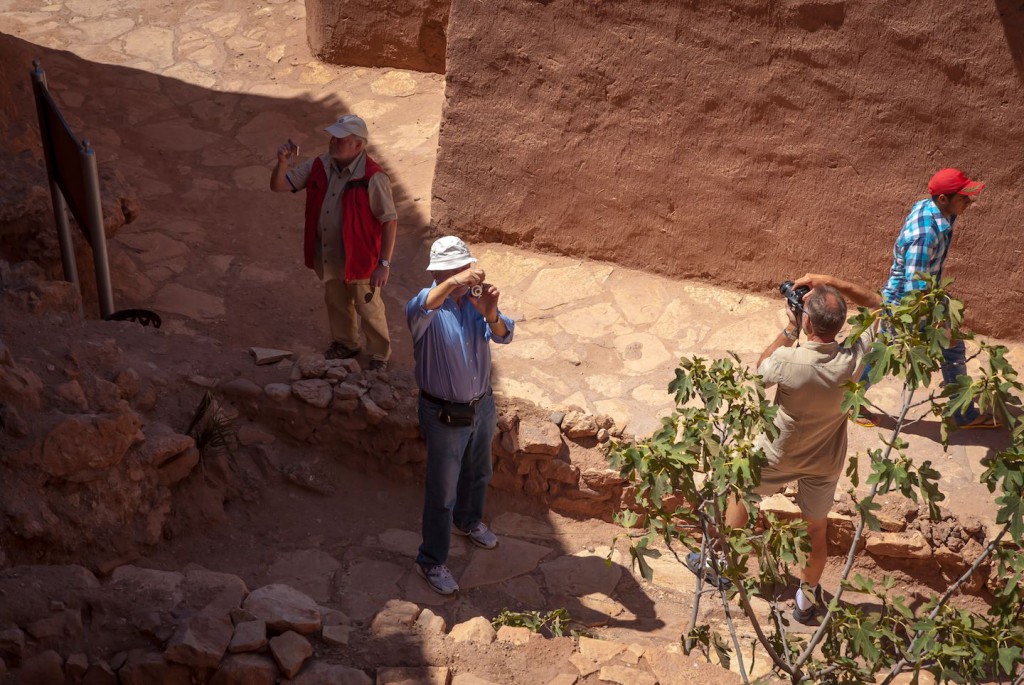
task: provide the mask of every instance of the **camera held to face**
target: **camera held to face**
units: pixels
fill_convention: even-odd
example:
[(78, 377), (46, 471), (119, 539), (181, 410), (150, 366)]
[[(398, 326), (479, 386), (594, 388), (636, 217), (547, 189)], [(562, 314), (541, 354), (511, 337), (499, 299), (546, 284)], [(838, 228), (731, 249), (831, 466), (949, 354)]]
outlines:
[(787, 280), (780, 285), (779, 290), (782, 295), (786, 298), (788, 306), (793, 312), (798, 314), (803, 312), (803, 300), (810, 290), (807, 286), (794, 287), (793, 281)]
[(471, 286), (470, 291), (471, 296), (477, 298), (481, 297), (483, 292), (483, 285), (478, 284)]

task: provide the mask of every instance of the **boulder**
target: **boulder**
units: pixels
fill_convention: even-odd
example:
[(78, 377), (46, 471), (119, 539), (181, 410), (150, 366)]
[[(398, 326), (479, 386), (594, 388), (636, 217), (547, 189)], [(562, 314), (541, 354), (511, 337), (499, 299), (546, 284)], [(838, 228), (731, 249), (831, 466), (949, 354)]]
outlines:
[(271, 654), (275, 662), (286, 678), (293, 678), (301, 669), (306, 660), (313, 655), (313, 648), (307, 639), (293, 631), (290, 630), (270, 639), (269, 644)]
[(171, 487), (188, 477), (200, 461), (200, 451), (195, 447), (191, 447), (163, 463), (159, 468), (157, 474), (160, 486)]
[(131, 411), (116, 415), (84, 415), (68, 417), (57, 425), (34, 450), (35, 461), (46, 474), (56, 477), (65, 478), (103, 470), (120, 463), (136, 439), (140, 425), (139, 417)]
[(286, 350), (282, 350), (270, 348), (252, 347), (248, 350), (253, 357), (256, 365), (266, 365), (275, 363), (283, 360), (288, 359), (292, 356), (292, 352)]
[(168, 460), (195, 446), (195, 441), (191, 436), (180, 434), (168, 426), (162, 423), (152, 423), (146, 427), (144, 433), (147, 438), (140, 449), (141, 455), (145, 463), (155, 467), (158, 467)]
[(376, 638), (381, 638), (391, 635), (401, 635), (410, 632), (421, 611), (419, 606), (411, 602), (400, 600), (388, 600), (381, 611), (374, 616), (370, 626), (370, 634)]
[(264, 393), (271, 399), (278, 402), (282, 402), (288, 399), (292, 393), (291, 386), (284, 383), (271, 383), (264, 386)]
[(547, 420), (523, 419), (519, 426), (519, 445), (521, 450), (526, 453), (532, 453), (540, 455), (557, 455), (561, 449), (562, 445), (561, 434), (557, 425)]
[(117, 676), (114, 671), (106, 661), (100, 660), (90, 665), (82, 678), (81, 685), (117, 685)]
[(199, 612), (181, 623), (165, 649), (163, 657), (169, 661), (196, 668), (213, 668), (219, 664), (232, 638), (234, 630), (229, 613), (214, 608)]
[(349, 640), (350, 634), (355, 628), (351, 626), (337, 625), (331, 625), (322, 627), (321, 638), (324, 643), (334, 646), (343, 646), (348, 644)]
[(191, 671), (188, 667), (166, 661), (161, 654), (142, 650), (132, 650), (128, 655), (126, 662), (118, 671), (118, 675), (121, 685), (152, 685), (156, 683), (163, 685), (192, 685)]
[(324, 380), (320, 379), (296, 380), (292, 385), (292, 392), (303, 401), (313, 406), (320, 408), (325, 408), (329, 406), (334, 392), (331, 384)]
[(474, 644), (485, 645), (493, 643), (497, 639), (497, 634), (489, 621), (485, 618), (478, 616), (465, 622), (455, 625), (448, 636), (455, 642), (469, 642)]
[(599, 429), (594, 416), (577, 411), (571, 411), (566, 413), (560, 425), (561, 429), (565, 436), (571, 439), (579, 439), (595, 437)]
[(267, 657), (251, 654), (228, 655), (217, 669), (210, 680), (208, 685), (274, 685), (277, 680), (277, 668), (274, 662)]
[(340, 383), (334, 387), (334, 396), (338, 399), (358, 399), (366, 390), (353, 383)]
[(496, 638), (498, 642), (503, 642), (518, 645), (523, 645), (528, 643), (534, 634), (529, 628), (523, 627), (501, 626), (496, 633)]
[(906, 532), (871, 532), (866, 541), (866, 549), (869, 554), (886, 557), (926, 559), (932, 557), (932, 550), (928, 541), (920, 531), (915, 530)]
[(310, 354), (299, 357), (296, 364), (302, 379), (318, 379), (323, 377), (327, 370), (327, 362), (322, 354)]
[(21, 665), (18, 682), (22, 685), (54, 685), (64, 682), (64, 661), (60, 654), (52, 650), (46, 650), (30, 657)]
[(269, 629), (275, 631), (291, 630), (303, 634), (311, 634), (321, 628), (321, 617), (318, 605), (313, 599), (289, 586), (281, 584), (271, 584), (253, 591), (243, 602), (243, 608), (259, 619), (263, 620)]
[(302, 674), (290, 681), (288, 685), (374, 685), (373, 680), (362, 671), (345, 666), (332, 664), (320, 661), (315, 661)]
[(236, 625), (227, 650), (232, 653), (255, 652), (260, 651), (267, 643), (266, 623), (262, 620), (242, 621)]

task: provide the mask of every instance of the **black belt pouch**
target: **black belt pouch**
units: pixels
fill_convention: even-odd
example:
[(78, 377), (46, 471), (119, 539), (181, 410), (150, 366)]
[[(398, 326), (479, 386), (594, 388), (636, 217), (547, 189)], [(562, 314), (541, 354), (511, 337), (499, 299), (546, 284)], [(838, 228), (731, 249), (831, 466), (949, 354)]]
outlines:
[(475, 415), (475, 404), (468, 404), (445, 402), (442, 406), (439, 413), (439, 419), (442, 423), (451, 427), (464, 427), (472, 425)]

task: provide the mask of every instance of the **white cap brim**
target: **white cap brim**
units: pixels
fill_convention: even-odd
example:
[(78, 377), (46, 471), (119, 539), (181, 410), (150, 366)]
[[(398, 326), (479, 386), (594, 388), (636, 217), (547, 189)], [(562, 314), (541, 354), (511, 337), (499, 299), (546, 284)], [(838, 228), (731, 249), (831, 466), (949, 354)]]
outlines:
[(444, 271), (464, 266), (479, 261), (471, 256), (443, 257), (433, 258), (427, 268), (426, 271)]

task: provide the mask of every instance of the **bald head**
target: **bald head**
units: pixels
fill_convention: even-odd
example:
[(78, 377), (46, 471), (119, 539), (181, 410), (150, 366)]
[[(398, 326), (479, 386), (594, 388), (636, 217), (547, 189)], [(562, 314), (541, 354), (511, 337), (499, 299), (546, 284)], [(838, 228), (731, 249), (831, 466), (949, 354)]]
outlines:
[(835, 288), (828, 286), (817, 286), (805, 299), (803, 305), (810, 324), (814, 332), (822, 338), (830, 339), (839, 333), (846, 321), (847, 309), (845, 301), (841, 295)]

